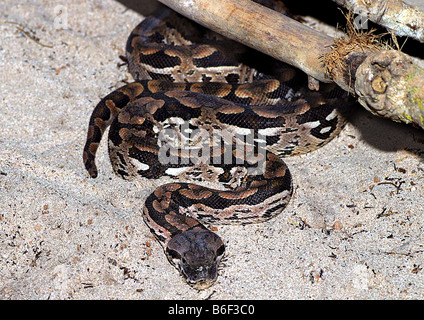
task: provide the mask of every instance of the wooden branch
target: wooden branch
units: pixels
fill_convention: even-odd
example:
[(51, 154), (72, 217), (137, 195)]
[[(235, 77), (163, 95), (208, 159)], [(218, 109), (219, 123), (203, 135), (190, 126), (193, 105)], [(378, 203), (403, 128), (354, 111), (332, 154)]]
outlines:
[[(342, 88), (359, 97), (359, 101), (371, 112), (394, 120), (413, 124), (424, 128), (423, 92), (424, 72), (406, 55), (396, 51), (384, 51), (382, 46), (369, 34), (352, 33), (345, 39), (336, 39), (318, 32), (274, 11), (247, 0), (159, 0), (159, 1), (192, 20), (225, 36), (249, 46), (300, 69), (317, 80), (328, 82), (334, 81)], [(406, 67), (395, 67), (400, 64)]]
[(365, 16), (372, 21), (386, 28), (390, 31), (399, 36), (407, 36), (415, 39), (421, 42), (424, 42), (424, 12), (405, 3), (399, 0), (369, 0), (365, 1), (349, 0), (332, 0), (340, 5), (357, 14)]

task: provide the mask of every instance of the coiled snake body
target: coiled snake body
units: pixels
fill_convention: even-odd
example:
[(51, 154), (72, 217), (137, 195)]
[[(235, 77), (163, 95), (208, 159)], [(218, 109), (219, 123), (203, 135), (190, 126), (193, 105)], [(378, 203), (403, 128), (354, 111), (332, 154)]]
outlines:
[[(218, 264), (225, 251), (224, 243), (218, 235), (206, 228), (204, 224), (248, 223), (265, 221), (278, 215), (286, 206), (292, 194), (292, 177), (281, 156), (303, 153), (319, 148), (338, 134), (345, 120), (335, 108), (344, 102), (328, 93), (318, 93), (285, 85), (285, 80), (290, 80), (293, 72), (279, 64), (275, 68), (278, 79), (267, 76), (237, 60), (244, 55), (245, 48), (204, 29), (166, 9), (159, 15), (146, 18), (132, 32), (127, 43), (127, 57), (130, 71), (137, 80), (114, 91), (101, 100), (91, 115), (84, 152), (84, 164), (92, 178), (97, 177), (95, 154), (104, 132), (109, 125), (109, 153), (114, 172), (126, 180), (139, 176), (154, 179), (164, 176), (172, 177), (176, 181), (162, 185), (149, 195), (143, 208), (144, 221), (162, 245), (170, 262), (176, 266), (189, 284), (198, 289), (208, 288), (216, 280)], [(221, 183), (224, 189), (215, 189), (198, 184), (202, 179)], [(184, 181), (188, 176), (192, 181)]]

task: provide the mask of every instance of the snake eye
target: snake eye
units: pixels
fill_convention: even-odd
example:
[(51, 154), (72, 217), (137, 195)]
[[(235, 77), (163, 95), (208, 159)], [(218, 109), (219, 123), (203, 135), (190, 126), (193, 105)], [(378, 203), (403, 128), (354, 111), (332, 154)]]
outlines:
[(177, 251), (167, 248), (166, 251), (167, 254), (170, 258), (175, 259), (181, 259), (181, 256)]
[(225, 245), (221, 245), (217, 250), (216, 252), (216, 256), (219, 257), (220, 257), (224, 254), (225, 250)]

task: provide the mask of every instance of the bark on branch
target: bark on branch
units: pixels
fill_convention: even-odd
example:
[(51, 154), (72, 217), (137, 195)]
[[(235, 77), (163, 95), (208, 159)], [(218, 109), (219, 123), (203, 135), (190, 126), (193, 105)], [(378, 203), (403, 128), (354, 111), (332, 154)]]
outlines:
[(377, 115), (406, 123), (412, 123), (419, 126), (424, 129), (424, 70), (414, 63), (410, 57), (398, 51), (390, 50), (392, 51), (383, 51), (369, 55), (359, 67), (356, 73), (355, 91), (359, 96), (358, 101), (367, 109)]
[[(365, 40), (365, 45), (361, 40), (363, 36), (356, 37), (344, 43), (324, 34), (318, 32), (294, 20), (248, 0), (158, 0), (183, 15), (227, 37), (249, 46), (296, 67), (318, 80), (325, 82), (334, 81), (342, 88), (358, 96), (360, 103), (373, 113), (389, 118), (395, 121), (402, 121), (424, 128), (424, 70), (418, 66), (405, 54), (391, 50), (385, 51), (378, 44), (374, 45), (374, 39)], [(338, 61), (324, 65), (323, 57), (337, 57)]]

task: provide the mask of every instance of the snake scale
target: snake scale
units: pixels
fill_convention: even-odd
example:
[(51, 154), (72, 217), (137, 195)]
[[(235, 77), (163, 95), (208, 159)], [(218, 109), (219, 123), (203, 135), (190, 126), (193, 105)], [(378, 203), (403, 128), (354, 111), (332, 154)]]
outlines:
[[(166, 9), (144, 19), (132, 32), (127, 42), (127, 57), (129, 69), (136, 81), (125, 85), (104, 97), (91, 114), (83, 157), (84, 165), (93, 179), (98, 174), (95, 162), (95, 155), (103, 134), (109, 125), (109, 155), (115, 173), (125, 179), (171, 177), (173, 182), (160, 185), (147, 197), (142, 212), (145, 223), (161, 244), (169, 261), (176, 267), (191, 286), (198, 289), (209, 288), (217, 278), (219, 263), (225, 251), (225, 245), (219, 236), (204, 225), (214, 224), (242, 224), (266, 221), (276, 216), (287, 206), (293, 191), (291, 174), (281, 157), (308, 152), (324, 145), (338, 134), (344, 123), (344, 118), (338, 110), (345, 102), (330, 91), (314, 92), (296, 84), (293, 70), (280, 63), (257, 54), (250, 58), (250, 51), (241, 45), (209, 31), (170, 10)], [(272, 76), (246, 63), (262, 61)], [(213, 188), (204, 185), (201, 181), (212, 181), (220, 184), (223, 188)]]

